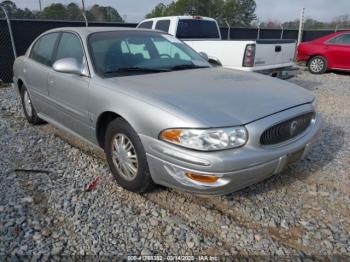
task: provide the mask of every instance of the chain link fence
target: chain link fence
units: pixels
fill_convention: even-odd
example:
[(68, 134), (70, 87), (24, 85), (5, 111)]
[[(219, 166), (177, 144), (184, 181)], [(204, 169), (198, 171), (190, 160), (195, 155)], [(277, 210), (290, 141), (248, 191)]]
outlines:
[(0, 82), (7, 83), (11, 82), (12, 74), (12, 67), (14, 59), (14, 56), (10, 39), (10, 35), (8, 26), (6, 20), (0, 20)]

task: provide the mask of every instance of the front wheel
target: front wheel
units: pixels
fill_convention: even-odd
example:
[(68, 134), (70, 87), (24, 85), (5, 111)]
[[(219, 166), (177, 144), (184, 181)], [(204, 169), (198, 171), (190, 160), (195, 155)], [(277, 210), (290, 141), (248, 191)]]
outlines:
[(314, 56), (316, 57), (312, 57), (309, 61), (308, 66), (309, 71), (313, 74), (322, 74), (326, 72), (327, 70), (327, 61), (324, 57), (320, 56)]
[(154, 184), (150, 174), (145, 151), (138, 135), (128, 123), (121, 119), (117, 118), (111, 122), (107, 128), (105, 140), (105, 150), (107, 161), (112, 173), (118, 184), (129, 191), (141, 193), (149, 191), (153, 188)]

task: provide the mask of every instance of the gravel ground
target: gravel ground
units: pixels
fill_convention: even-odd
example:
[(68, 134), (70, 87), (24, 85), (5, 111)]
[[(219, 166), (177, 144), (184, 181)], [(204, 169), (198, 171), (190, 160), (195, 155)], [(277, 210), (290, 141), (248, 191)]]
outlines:
[[(311, 75), (303, 71), (298, 77), (290, 80), (316, 93), (325, 122), (320, 139), (307, 158), (298, 162), (279, 175), (228, 196), (216, 197), (205, 197), (182, 193), (170, 189), (160, 188), (150, 194), (140, 195), (125, 191), (114, 182), (101, 152), (87, 146), (49, 125), (31, 126), (25, 120), (15, 91), (9, 87), (0, 90), (0, 254), (38, 255), (42, 254), (81, 255), (134, 255), (138, 254), (209, 255), (350, 255), (350, 168), (350, 75), (332, 73), (320, 76)], [(96, 191), (84, 192), (85, 185), (100, 176)]]

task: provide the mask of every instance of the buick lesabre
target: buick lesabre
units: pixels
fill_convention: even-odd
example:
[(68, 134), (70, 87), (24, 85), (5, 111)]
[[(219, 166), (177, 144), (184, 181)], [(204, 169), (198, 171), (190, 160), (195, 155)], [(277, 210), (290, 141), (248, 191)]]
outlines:
[(33, 124), (48, 122), (104, 150), (111, 171), (119, 185), (131, 191), (138, 192), (148, 191), (157, 184), (201, 194), (227, 194), (262, 180), (281, 171), (289, 164), (305, 156), (316, 138), (321, 126), (320, 115), (315, 111), (315, 96), (305, 89), (294, 84), (257, 74), (209, 66), (204, 54), (199, 54), (179, 40), (163, 32), (124, 28), (59, 28), (44, 33), (35, 40), (25, 55), (17, 58), (14, 64), (14, 85), (20, 95), (27, 120)]

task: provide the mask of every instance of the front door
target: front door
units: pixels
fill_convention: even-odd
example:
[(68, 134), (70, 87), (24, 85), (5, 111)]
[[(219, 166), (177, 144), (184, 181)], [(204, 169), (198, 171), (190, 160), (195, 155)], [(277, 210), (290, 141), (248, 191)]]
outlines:
[[(90, 137), (89, 128), (88, 99), (90, 78), (85, 76), (80, 75), (57, 72), (52, 69), (49, 74), (48, 78), (49, 96), (53, 105), (53, 110), (58, 110), (53, 119), (73, 131), (86, 138)], [(68, 32), (63, 32), (58, 44), (54, 62), (66, 58), (71, 58), (76, 59), (78, 63), (82, 65), (82, 68), (86, 67), (86, 58), (83, 49), (82, 43), (80, 39), (76, 34)]]

